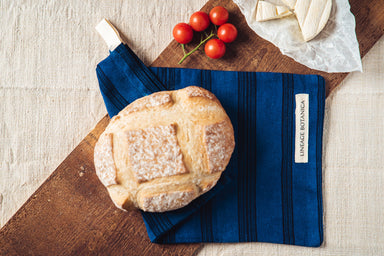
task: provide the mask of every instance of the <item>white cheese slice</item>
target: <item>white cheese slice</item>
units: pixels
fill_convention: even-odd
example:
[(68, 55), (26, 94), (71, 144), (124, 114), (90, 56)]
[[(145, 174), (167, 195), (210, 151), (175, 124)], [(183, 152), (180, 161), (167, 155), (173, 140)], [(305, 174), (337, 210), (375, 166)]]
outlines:
[(325, 26), (329, 18), (331, 10), (332, 4), (332, 0), (297, 0), (294, 9), (299, 25), (301, 29), (304, 40), (308, 41), (312, 39), (320, 33)]
[(256, 8), (256, 21), (265, 21), (269, 20), (276, 19), (288, 16), (292, 14), (287, 8), (283, 6), (279, 6), (263, 1), (259, 1)]
[(294, 9), (295, 7), (296, 1), (298, 0), (282, 0), (284, 4), (288, 6), (290, 10), (291, 9)]

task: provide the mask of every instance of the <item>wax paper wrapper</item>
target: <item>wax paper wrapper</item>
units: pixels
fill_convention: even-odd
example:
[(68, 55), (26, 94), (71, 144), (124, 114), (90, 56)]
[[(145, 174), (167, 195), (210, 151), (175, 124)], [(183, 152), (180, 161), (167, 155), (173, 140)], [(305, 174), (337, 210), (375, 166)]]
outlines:
[[(310, 68), (331, 73), (334, 72), (343, 72), (362, 71), (362, 66), (358, 43), (355, 31), (355, 17), (351, 12), (348, 0), (333, 0), (331, 13), (328, 22), (322, 31), (313, 39), (308, 42), (304, 41), (297, 21), (294, 15), (280, 19), (261, 22), (256, 21), (253, 16), (253, 12), (256, 7), (258, 0), (234, 0), (245, 17), (248, 24), (259, 36), (269, 41), (279, 48), (282, 53), (292, 58), (296, 61)], [(269, 0), (268, 2), (278, 4), (280, 0)]]

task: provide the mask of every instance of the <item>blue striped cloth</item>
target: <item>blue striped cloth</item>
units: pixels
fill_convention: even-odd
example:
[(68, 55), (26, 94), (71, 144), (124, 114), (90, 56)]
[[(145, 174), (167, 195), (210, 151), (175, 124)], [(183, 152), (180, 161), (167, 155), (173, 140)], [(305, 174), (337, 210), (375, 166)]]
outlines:
[[(161, 243), (232, 242), (266, 242), (318, 247), (323, 240), (322, 203), (322, 139), (325, 93), (325, 83), (322, 77), (314, 75), (302, 75), (274, 73), (240, 72), (171, 68), (147, 68), (127, 46), (122, 44), (98, 65), (96, 69), (102, 95), (110, 117), (114, 116), (128, 104), (136, 99), (157, 91), (178, 89), (191, 85), (204, 87), (215, 94), (227, 112), (234, 127), (236, 142), (236, 147), (230, 162), (217, 185), (209, 192), (200, 197), (184, 208), (164, 213), (142, 213), (149, 237), (152, 242)], [(309, 94), (309, 130), (308, 163), (294, 163), (295, 136), (295, 94)]]

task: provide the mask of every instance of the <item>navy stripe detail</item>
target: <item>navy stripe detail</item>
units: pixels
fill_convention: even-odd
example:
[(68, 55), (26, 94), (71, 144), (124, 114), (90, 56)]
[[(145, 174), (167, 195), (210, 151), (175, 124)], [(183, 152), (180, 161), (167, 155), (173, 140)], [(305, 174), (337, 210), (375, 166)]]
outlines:
[(163, 224), (165, 225), (165, 229), (162, 230), (162, 232), (166, 232), (164, 235), (160, 236), (157, 240), (164, 240), (169, 242), (170, 241), (174, 240), (174, 232), (171, 230), (174, 225), (171, 222), (166, 214), (154, 214), (153, 216), (156, 223)]
[[(246, 156), (250, 155), (249, 154), (249, 144), (250, 146), (249, 139), (249, 131), (250, 133), (249, 126), (250, 121), (249, 117), (250, 111), (249, 109), (250, 105), (249, 99), (250, 100), (249, 96), (250, 92), (249, 93), (250, 88), (247, 83), (247, 79), (246, 74), (245, 72), (243, 78), (246, 93), (245, 96), (245, 103), (246, 101), (245, 111), (244, 115), (246, 116), (245, 129), (245, 151), (242, 152)], [(249, 206), (250, 208), (249, 199), (250, 195), (249, 190), (249, 182), (248, 184), (250, 174), (249, 170), (251, 167), (249, 164), (248, 157), (246, 159), (246, 164), (245, 175), (246, 179), (242, 180), (245, 188), (245, 195), (246, 195), (245, 199), (245, 203), (247, 206), (247, 214), (249, 211)], [(246, 242), (250, 241), (249, 224), (248, 214), (244, 215), (245, 226)]]
[(257, 123), (256, 122), (257, 108), (256, 110), (257, 103), (256, 105), (257, 94), (256, 73), (247, 73), (247, 86), (249, 87), (248, 100), (248, 121), (249, 119), (248, 128), (248, 139), (247, 137), (248, 145), (247, 156), (249, 177), (247, 181), (249, 190), (249, 203), (248, 224), (249, 234), (248, 241), (257, 241), (257, 224), (256, 201), (256, 190), (257, 168), (256, 170), (257, 162), (257, 151), (256, 144), (257, 146), (256, 127)]
[(212, 92), (211, 74), (210, 70), (202, 70), (202, 82), (206, 83), (202, 85), (204, 87), (211, 92)]
[(239, 152), (238, 171), (238, 217), (239, 239), (240, 242), (244, 242), (257, 241), (257, 228), (256, 195), (256, 183), (257, 175), (256, 164), (257, 158), (256, 154), (257, 152), (256, 145), (257, 145), (256, 136), (256, 93), (257, 89), (256, 84), (256, 73), (246, 72), (239, 72), (238, 75), (238, 129)]
[(210, 200), (206, 205), (203, 206), (200, 211), (200, 215), (201, 235), (202, 241), (207, 242), (212, 242), (214, 241), (213, 237), (212, 224), (212, 205)]
[(158, 213), (142, 212), (143, 217), (145, 217), (145, 219), (148, 223), (156, 237), (157, 237), (154, 242), (159, 242), (163, 238), (161, 235), (169, 230), (173, 227), (173, 225), (165, 214)]
[[(167, 73), (168, 79), (166, 80), (161, 80), (163, 81), (167, 81), (168, 84), (166, 85), (169, 91), (170, 90), (175, 90), (176, 77), (179, 78), (181, 77), (180, 72), (180, 70), (171, 69), (167, 68)], [(177, 75), (177, 77), (176, 75), (176, 71), (178, 72)]]
[[(124, 49), (121, 47), (117, 47), (115, 50), (125, 61), (137, 78), (141, 81), (145, 88), (148, 92), (146, 93), (148, 94), (159, 91), (165, 90), (165, 87), (152, 72), (152, 71), (148, 69), (136, 55), (128, 46), (124, 45)], [(136, 88), (139, 89), (141, 88)]]
[(151, 68), (150, 70), (158, 77), (160, 81), (165, 81), (165, 83), (164, 85), (166, 90), (175, 90), (176, 78), (179, 78), (180, 76), (180, 71), (179, 69), (171, 68)]
[(155, 221), (153, 219), (151, 214), (150, 213), (142, 212), (142, 215), (144, 215), (146, 220), (151, 228), (152, 232), (154, 233), (156, 237), (161, 233), (159, 229), (161, 226), (161, 224), (155, 223)]
[(317, 123), (316, 128), (317, 126), (316, 137), (317, 141), (316, 142), (316, 161), (317, 183), (317, 187), (318, 209), (318, 214), (319, 236), (320, 241), (319, 246), (323, 241), (323, 217), (322, 194), (322, 143), (323, 127), (323, 123), (325, 95), (325, 83), (323, 78), (319, 76), (318, 79), (318, 93), (317, 98), (318, 108)]
[(295, 124), (295, 111), (294, 100), (295, 102), (294, 87), (295, 87), (294, 83), (293, 74), (288, 75), (290, 84), (289, 89), (290, 87), (290, 96), (292, 101), (290, 105), (290, 125), (289, 138), (290, 136), (289, 145), (288, 143), (290, 151), (289, 157), (289, 163), (290, 171), (289, 176), (287, 182), (289, 183), (288, 190), (289, 194), (288, 195), (288, 207), (290, 211), (289, 214), (290, 234), (289, 232), (290, 238), (290, 244), (295, 244), (294, 226), (293, 201), (293, 170), (292, 168), (294, 156), (294, 152)]
[(286, 243), (287, 238), (286, 229), (287, 224), (286, 221), (285, 204), (286, 200), (285, 195), (285, 183), (284, 181), (286, 177), (285, 176), (285, 171), (284, 173), (285, 165), (285, 157), (284, 159), (285, 152), (284, 148), (285, 142), (284, 130), (285, 126), (285, 115), (286, 117), (285, 108), (286, 103), (285, 94), (285, 87), (286, 87), (284, 83), (284, 74), (282, 74), (282, 78), (283, 82), (282, 85), (283, 89), (282, 100), (282, 118), (281, 143), (283, 155), (282, 155), (281, 176), (281, 183), (282, 203), (282, 217), (283, 237), (283, 243)]
[[(167, 72), (168, 74), (168, 70), (167, 68), (157, 69), (150, 68), (150, 69), (154, 74), (160, 81), (167, 81), (167, 77), (168, 77)], [(167, 83), (163, 85), (166, 87), (166, 90), (169, 90), (168, 85), (169, 83), (167, 82)]]
[(294, 244), (293, 221), (293, 213), (292, 190), (292, 165), (293, 153), (292, 146), (294, 135), (294, 129), (293, 125), (294, 115), (293, 117), (294, 109), (294, 102), (293, 79), (292, 74), (282, 74), (283, 84), (282, 124), (282, 132), (281, 136), (282, 142), (282, 160), (281, 175), (282, 197), (282, 205), (283, 227), (283, 242), (286, 244)]
[(170, 230), (163, 236), (164, 238), (162, 243), (174, 243), (175, 241), (175, 228), (174, 228)]
[(238, 99), (238, 132), (239, 150), (238, 173), (238, 214), (239, 236), (239, 242), (245, 242), (249, 241), (250, 237), (248, 225), (249, 200), (249, 191), (248, 175), (249, 163), (247, 160), (248, 144), (248, 115), (249, 109), (248, 111), (249, 103), (248, 105), (249, 97), (246, 73), (242, 72), (238, 74), (238, 92), (239, 90)]
[(99, 66), (97, 66), (96, 71), (98, 76), (97, 76), (101, 82), (99, 85), (100, 89), (111, 102), (117, 109), (121, 110), (130, 103), (118, 92), (118, 91)]
[(157, 234), (158, 236), (162, 234), (162, 233), (170, 228), (169, 224), (165, 218), (164, 219), (163, 215), (156, 213), (152, 214), (151, 215), (151, 219), (155, 224), (159, 226), (159, 233)]

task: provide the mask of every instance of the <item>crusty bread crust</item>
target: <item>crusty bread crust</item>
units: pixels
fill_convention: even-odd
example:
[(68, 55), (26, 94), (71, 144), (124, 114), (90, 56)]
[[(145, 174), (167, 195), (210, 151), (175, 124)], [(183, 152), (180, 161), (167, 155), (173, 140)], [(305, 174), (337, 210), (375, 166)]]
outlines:
[(103, 133), (100, 137), (95, 147), (94, 154), (94, 161), (95, 165), (96, 173), (104, 186), (108, 186), (116, 184), (116, 170), (113, 158), (112, 144), (112, 140), (113, 134), (109, 133)]
[(149, 212), (161, 212), (177, 209), (186, 205), (200, 195), (210, 190), (217, 182), (228, 163), (235, 146), (233, 127), (228, 116), (218, 100), (212, 93), (200, 87), (191, 86), (180, 90), (155, 93), (137, 100), (129, 105), (113, 118), (97, 142), (95, 148), (94, 157), (96, 173), (101, 181), (107, 188), (114, 203), (120, 208), (128, 210), (135, 207)]

